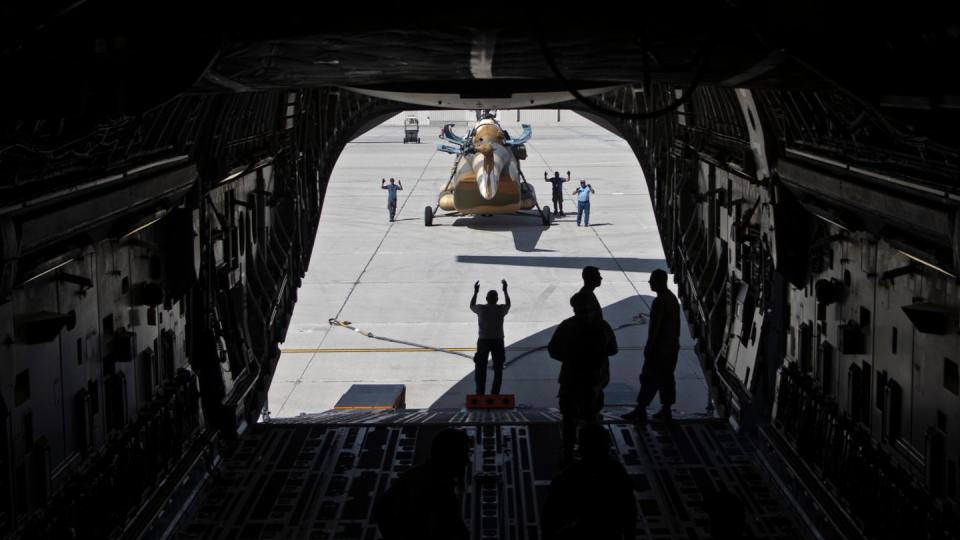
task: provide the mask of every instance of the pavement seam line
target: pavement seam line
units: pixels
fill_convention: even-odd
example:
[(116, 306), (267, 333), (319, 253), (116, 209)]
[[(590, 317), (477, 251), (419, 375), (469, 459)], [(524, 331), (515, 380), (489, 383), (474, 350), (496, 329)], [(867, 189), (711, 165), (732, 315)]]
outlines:
[(591, 230), (616, 264), (625, 278), (634, 290), (638, 296), (647, 308), (648, 313), (651, 307), (644, 296), (640, 294), (638, 289), (630, 278), (627, 272), (620, 263), (619, 259), (614, 255), (599, 233), (595, 228), (591, 228)]

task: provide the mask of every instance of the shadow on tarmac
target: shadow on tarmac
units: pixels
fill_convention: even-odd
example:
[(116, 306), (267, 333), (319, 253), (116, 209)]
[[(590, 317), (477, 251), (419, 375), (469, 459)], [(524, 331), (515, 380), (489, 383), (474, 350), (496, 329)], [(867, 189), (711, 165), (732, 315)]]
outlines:
[[(517, 403), (537, 407), (556, 407), (560, 362), (549, 357), (545, 348), (560, 322), (573, 315), (572, 308), (556, 314), (556, 324), (536, 333), (508, 344), (503, 379), (503, 393), (516, 393)], [(611, 382), (605, 390), (607, 406), (630, 404), (634, 401), (638, 387), (637, 378), (642, 365), (642, 351), (637, 349), (646, 341), (647, 325), (619, 327), (632, 321), (633, 317), (641, 312), (646, 313), (654, 297), (646, 295), (627, 298), (603, 307), (604, 317), (614, 329), (621, 349), (620, 353), (610, 358), (611, 368)], [(429, 408), (436, 409), (462, 408), (465, 396), (474, 392), (474, 372), (471, 371), (436, 400)], [(505, 326), (508, 336), (511, 317), (522, 316), (522, 312), (514, 306), (515, 310), (506, 316)], [(542, 350), (530, 351), (541, 346)], [(571, 296), (578, 291), (570, 290)]]
[(582, 268), (588, 265), (592, 265), (604, 271), (651, 272), (658, 268), (666, 268), (666, 263), (664, 259), (620, 258), (615, 259), (590, 257), (514, 256), (490, 256), (458, 255), (456, 260), (460, 263), (539, 267), (572, 268)]
[(462, 217), (453, 222), (453, 226), (464, 227), (480, 231), (510, 231), (513, 236), (515, 250), (523, 252), (553, 252), (553, 250), (536, 249), (536, 245), (545, 228), (541, 223), (539, 216), (530, 213), (522, 215), (503, 215)]

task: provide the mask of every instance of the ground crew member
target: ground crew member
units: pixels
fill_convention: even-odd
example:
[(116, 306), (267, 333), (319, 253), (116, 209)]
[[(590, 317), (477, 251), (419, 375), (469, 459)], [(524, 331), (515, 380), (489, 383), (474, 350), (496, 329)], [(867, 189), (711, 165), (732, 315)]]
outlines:
[(554, 208), (554, 213), (558, 216), (564, 216), (563, 205), (563, 192), (562, 183), (570, 181), (571, 172), (567, 170), (567, 178), (565, 179), (560, 177), (559, 171), (555, 171), (554, 177), (548, 178), (546, 170), (544, 174), (545, 181), (552, 183), (552, 200)]
[(644, 362), (640, 376), (640, 388), (635, 409), (622, 417), (641, 424), (647, 421), (646, 408), (658, 392), (662, 409), (652, 416), (656, 419), (668, 421), (672, 419), (671, 406), (676, 400), (676, 383), (674, 373), (676, 368), (679, 349), (680, 321), (680, 311), (678, 299), (667, 286), (667, 274), (664, 270), (658, 269), (652, 272), (649, 281), (651, 289), (658, 294), (651, 307), (648, 338), (644, 351)]
[(581, 222), (581, 216), (583, 216), (584, 226), (589, 226), (590, 201), (589, 196), (595, 192), (591, 185), (587, 184), (585, 180), (580, 180), (580, 187), (576, 188), (572, 194), (577, 196), (578, 203), (577, 218), (577, 226), (580, 226)]
[(572, 460), (578, 425), (599, 423), (599, 415), (604, 403), (603, 389), (609, 381), (609, 357), (617, 353), (617, 342), (613, 330), (600, 316), (587, 294), (581, 292), (574, 295), (570, 300), (575, 315), (563, 321), (553, 335), (548, 345), (548, 351), (551, 357), (562, 362), (559, 378), (559, 406), (562, 416), (563, 462), (568, 463)]
[(579, 434), (579, 452), (582, 459), (565, 468), (552, 480), (547, 493), (543, 513), (543, 540), (578, 540), (588, 538), (596, 540), (634, 540), (636, 533), (637, 506), (634, 494), (633, 482), (622, 464), (610, 456), (610, 439), (607, 427), (591, 424), (583, 427)]
[(503, 321), (511, 306), (511, 301), (507, 290), (508, 286), (506, 281), (502, 279), (502, 288), (506, 304), (498, 305), (498, 293), (494, 290), (489, 290), (486, 296), (487, 304), (483, 305), (477, 305), (477, 297), (479, 290), (479, 281), (475, 282), (473, 295), (470, 302), (470, 309), (478, 316), (479, 333), (477, 344), (477, 351), (474, 357), (476, 394), (480, 395), (485, 394), (486, 369), (489, 355), (493, 356), (494, 377), (490, 394), (499, 395), (501, 387), (502, 373), (505, 360)]
[(587, 295), (592, 305), (602, 317), (602, 308), (594, 292), (602, 283), (602, 277), (598, 268), (594, 266), (585, 266), (582, 271), (583, 287), (578, 291)]
[(399, 182), (395, 183), (395, 178), (390, 178), (389, 186), (385, 184), (386, 180), (382, 179), (380, 188), (388, 190), (387, 206), (389, 214), (389, 221), (392, 222), (395, 220), (395, 215), (397, 203), (397, 191), (403, 190), (402, 183)]
[(446, 428), (438, 433), (432, 440), (429, 459), (423, 464), (416, 466), (401, 474), (375, 502), (371, 516), (385, 540), (466, 540), (471, 537), (461, 514), (461, 503), (457, 490), (463, 488), (464, 478), (469, 462), (469, 452), (472, 442), (465, 432), (452, 428)]

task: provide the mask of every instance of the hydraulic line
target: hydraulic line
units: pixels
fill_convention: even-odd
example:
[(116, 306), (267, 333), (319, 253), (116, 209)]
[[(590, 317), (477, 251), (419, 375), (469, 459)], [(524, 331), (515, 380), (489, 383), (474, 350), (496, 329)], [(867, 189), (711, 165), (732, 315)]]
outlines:
[(352, 325), (351, 321), (340, 321), (335, 318), (331, 318), (327, 320), (331, 326), (343, 328), (351, 330), (364, 336), (373, 339), (406, 345), (464, 357), (473, 360), (473, 356), (448, 349), (440, 348), (422, 344), (375, 335), (371, 332), (365, 331)]

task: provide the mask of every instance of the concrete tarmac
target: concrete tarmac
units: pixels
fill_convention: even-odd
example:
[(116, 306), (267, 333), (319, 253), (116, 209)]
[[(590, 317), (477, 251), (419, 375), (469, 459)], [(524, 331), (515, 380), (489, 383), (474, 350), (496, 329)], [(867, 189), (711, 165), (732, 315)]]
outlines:
[[(477, 335), (477, 318), (468, 308), (474, 281), (481, 280), (480, 303), (489, 289), (500, 290), (500, 279), (507, 279), (513, 306), (505, 321), (508, 366), (504, 372), (503, 393), (514, 393), (519, 407), (555, 407), (559, 366), (544, 350), (532, 350), (546, 345), (558, 323), (573, 315), (568, 300), (580, 287), (582, 266), (598, 266), (604, 279), (596, 294), (604, 309), (604, 318), (615, 328), (630, 323), (637, 313), (648, 313), (653, 296), (647, 283), (650, 271), (666, 266), (648, 191), (640, 166), (626, 142), (600, 127), (534, 126), (527, 157), (520, 165), (542, 205), (550, 202), (550, 185), (543, 180), (543, 172), (571, 170), (574, 181), (565, 185), (567, 217), (557, 218), (549, 229), (536, 218), (519, 216), (449, 217), (438, 214), (432, 227), (423, 226), (424, 207), (436, 203), (439, 191), (448, 179), (454, 157), (434, 150), (439, 126), (421, 128), (422, 144), (402, 144), (402, 127), (381, 125), (348, 144), (335, 166), (326, 194), (317, 238), (267, 403), (271, 417), (289, 417), (331, 409), (352, 384), (405, 384), (407, 408), (460, 408), (474, 387), (471, 359), (377, 340), (328, 324), (328, 318), (351, 321), (354, 326), (375, 335), (473, 354)], [(608, 408), (635, 402), (647, 325), (629, 325), (616, 331), (621, 352), (611, 359), (611, 382), (605, 395)], [(707, 388), (684, 323), (675, 411), (681, 415), (702, 415), (708, 404)], [(594, 186), (589, 227), (576, 227), (576, 203), (571, 193), (582, 177)], [(380, 179), (394, 177), (402, 182), (395, 222), (388, 222), (386, 191), (380, 189)], [(503, 124), (509, 131), (519, 133), (519, 125)]]

